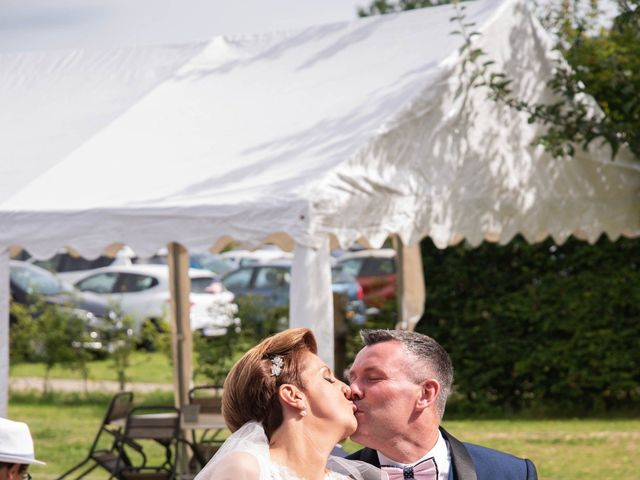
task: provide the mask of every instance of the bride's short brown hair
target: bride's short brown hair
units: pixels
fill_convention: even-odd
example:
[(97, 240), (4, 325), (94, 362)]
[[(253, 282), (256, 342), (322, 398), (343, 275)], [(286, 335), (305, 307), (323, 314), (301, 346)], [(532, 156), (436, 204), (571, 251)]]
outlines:
[[(317, 346), (315, 338), (311, 330), (304, 328), (295, 328), (286, 330), (267, 338), (251, 349), (233, 366), (224, 383), (222, 405), (222, 412), (228, 428), (233, 432), (249, 421), (255, 420), (262, 423), (268, 438), (279, 427), (283, 419), (282, 409), (277, 394), (279, 386), (283, 384), (293, 384), (304, 390), (300, 375), (302, 367), (301, 360), (305, 352), (317, 353)], [(272, 373), (273, 359), (277, 356), (282, 357), (284, 363), (281, 371), (277, 376)]]

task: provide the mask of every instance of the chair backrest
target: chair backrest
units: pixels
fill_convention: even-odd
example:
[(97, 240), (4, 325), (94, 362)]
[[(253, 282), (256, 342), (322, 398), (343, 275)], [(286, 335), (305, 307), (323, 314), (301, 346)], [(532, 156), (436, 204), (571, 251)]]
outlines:
[(125, 419), (131, 409), (133, 402), (133, 392), (118, 392), (112, 399), (107, 410), (103, 423), (105, 424), (109, 424), (121, 419)]
[(179, 412), (176, 408), (168, 406), (140, 406), (131, 410), (128, 416), (124, 434), (125, 438), (132, 440), (150, 439), (160, 442), (171, 442), (179, 438), (180, 430), (180, 417)]
[(189, 404), (194, 405), (200, 405), (200, 413), (221, 413), (222, 403), (222, 386), (212, 384), (210, 385), (204, 385), (193, 387), (189, 392)]

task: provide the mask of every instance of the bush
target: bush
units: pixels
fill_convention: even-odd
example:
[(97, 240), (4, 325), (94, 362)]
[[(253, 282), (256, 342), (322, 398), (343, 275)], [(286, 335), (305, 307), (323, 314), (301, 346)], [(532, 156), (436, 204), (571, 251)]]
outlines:
[(464, 410), (486, 411), (496, 408), (518, 411), (523, 409), (555, 411), (567, 413), (594, 413), (637, 406), (640, 399), (640, 357), (637, 353), (640, 334), (640, 241), (622, 239), (614, 243), (603, 239), (593, 246), (571, 239), (564, 246), (557, 246), (551, 240), (531, 246), (519, 237), (506, 246), (484, 244), (473, 250), (462, 246), (438, 251), (428, 239), (422, 245), (427, 284), (426, 310), (416, 329), (434, 337), (450, 352), (456, 371), (456, 393), (452, 407)]
[(131, 355), (135, 348), (137, 341), (133, 334), (134, 319), (129, 315), (126, 315), (119, 304), (114, 303), (110, 305), (111, 312), (108, 318), (104, 320), (108, 323), (108, 329), (110, 336), (109, 341), (111, 342), (110, 351), (110, 356), (113, 366), (117, 373), (120, 390), (125, 390), (128, 379), (126, 372), (130, 365)]
[(216, 384), (221, 384), (234, 363), (248, 350), (265, 338), (288, 327), (288, 308), (283, 306), (279, 307), (264, 307), (258, 299), (247, 297), (237, 299), (239, 324), (230, 326), (227, 330), (227, 334), (219, 337), (204, 337), (194, 334), (194, 350), (198, 359), (198, 366), (194, 374), (204, 376)]
[(11, 361), (30, 361), (43, 362), (45, 366), (44, 392), (49, 391), (49, 375), (52, 368), (56, 365), (62, 365), (80, 371), (85, 381), (88, 375), (87, 362), (90, 358), (90, 354), (81, 346), (89, 340), (84, 321), (73, 313), (73, 309), (58, 305), (48, 303), (41, 299), (36, 299), (31, 305), (11, 304), (11, 315), (16, 319), (11, 328)]

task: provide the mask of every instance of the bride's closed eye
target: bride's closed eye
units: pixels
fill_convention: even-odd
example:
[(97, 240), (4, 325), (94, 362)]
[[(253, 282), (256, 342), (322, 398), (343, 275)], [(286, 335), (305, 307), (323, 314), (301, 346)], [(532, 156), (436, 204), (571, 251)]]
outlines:
[(324, 374), (323, 378), (330, 383), (334, 383), (337, 381), (334, 375), (333, 374), (332, 370), (327, 367), (324, 370)]

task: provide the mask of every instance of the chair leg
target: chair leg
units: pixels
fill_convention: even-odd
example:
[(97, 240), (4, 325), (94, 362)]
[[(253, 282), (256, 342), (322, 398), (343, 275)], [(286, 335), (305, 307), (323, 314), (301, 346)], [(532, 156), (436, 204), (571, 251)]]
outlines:
[(94, 470), (100, 465), (97, 464), (95, 464), (89, 468), (82, 473), (82, 474), (75, 478), (78, 480), (82, 478), (90, 473)]
[(90, 460), (90, 457), (86, 457), (85, 459), (68, 470), (66, 471), (55, 480), (61, 480), (75, 471), (79, 469), (84, 465)]

